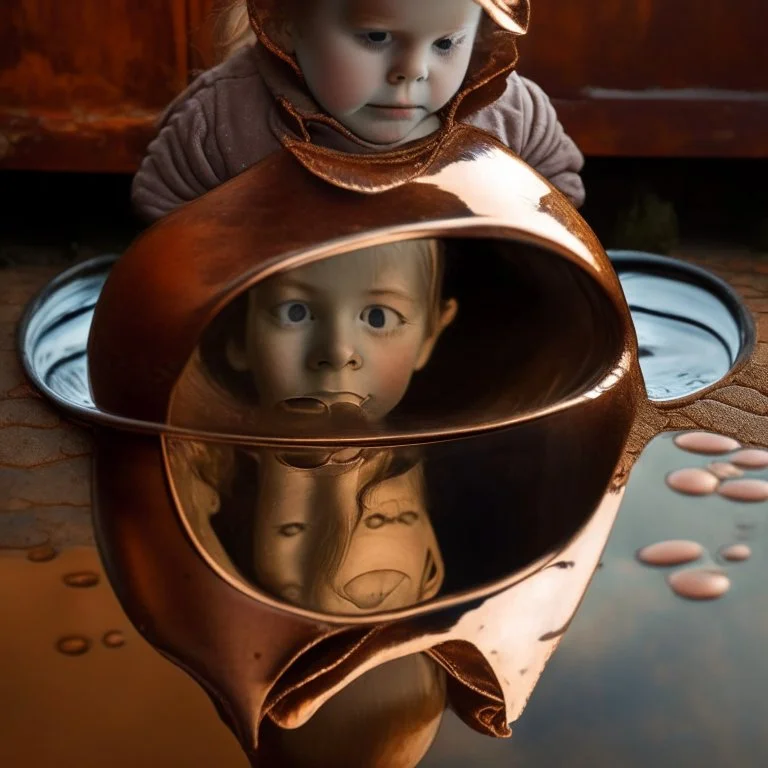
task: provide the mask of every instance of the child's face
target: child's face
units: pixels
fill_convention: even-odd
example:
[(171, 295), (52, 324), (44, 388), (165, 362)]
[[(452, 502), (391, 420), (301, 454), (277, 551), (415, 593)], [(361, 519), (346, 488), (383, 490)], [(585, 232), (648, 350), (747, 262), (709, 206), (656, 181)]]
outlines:
[(390, 246), (375, 247), (322, 260), (273, 276), (249, 291), (244, 345), (232, 340), (227, 349), (228, 358), (234, 369), (251, 371), (262, 407), (271, 408), (293, 398), (316, 398), (330, 406), (343, 402), (361, 406), (368, 417), (379, 419), (395, 407), (405, 393), (413, 372), (424, 366), (440, 331), (451, 321), (456, 306), (447, 301), (442, 308), (436, 306), (433, 283), (434, 263), (427, 243), (414, 241), (394, 249)]
[(360, 138), (373, 143), (390, 144), (418, 139), (431, 133), (440, 126), (436, 114), (458, 91), (466, 74), (482, 10), (473, 0), (316, 0), (311, 11), (290, 26), (291, 44), (311, 92), (322, 108)]
[[(430, 599), (438, 592), (444, 577), (442, 558), (426, 507), (421, 469), (417, 466), (405, 473), (381, 481), (366, 494), (363, 512), (353, 530), (347, 535), (344, 524), (337, 527), (337, 540), (328, 543), (327, 536), (333, 525), (328, 516), (353, 522), (359, 517), (359, 486), (365, 479), (358, 464), (330, 478), (324, 471), (310, 472), (285, 469), (273, 475), (262, 472), (263, 481), (254, 526), (254, 568), (260, 585), (289, 602), (334, 613), (364, 613), (401, 608)], [(333, 571), (312, 572), (325, 561), (317, 559), (317, 547), (344, 548), (343, 558)]]
[(444, 574), (442, 558), (426, 507), (419, 466), (404, 474), (385, 480), (372, 489), (365, 501), (365, 510), (351, 537), (348, 549), (338, 571), (330, 582), (323, 585), (317, 596), (318, 607), (330, 613), (363, 613), (395, 609), (417, 604), (433, 597), (442, 585)]

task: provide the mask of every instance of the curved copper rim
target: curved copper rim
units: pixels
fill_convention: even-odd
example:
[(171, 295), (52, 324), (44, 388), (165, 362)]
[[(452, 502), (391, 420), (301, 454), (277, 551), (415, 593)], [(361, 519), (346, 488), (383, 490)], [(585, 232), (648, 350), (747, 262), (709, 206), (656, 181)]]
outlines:
[[(96, 426), (104, 426), (137, 433), (166, 435), (209, 442), (270, 447), (331, 447), (342, 445), (361, 447), (391, 447), (439, 442), (477, 436), (535, 420), (590, 401), (601, 395), (600, 383), (625, 361), (627, 348), (619, 349), (614, 359), (607, 360), (602, 370), (597, 372), (593, 381), (572, 397), (542, 408), (472, 425), (439, 428), (395, 431), (375, 435), (325, 436), (295, 437), (279, 435), (256, 435), (209, 431), (157, 422), (146, 421), (76, 404), (64, 398), (45, 384), (38, 375), (27, 353), (25, 341), (30, 319), (46, 296), (58, 285), (97, 262), (93, 260), (72, 268), (49, 283), (27, 307), (19, 327), (19, 346), (24, 370), (37, 388), (75, 419)], [(488, 217), (471, 219), (463, 218), (406, 225), (367, 232), (363, 235), (348, 236), (316, 248), (278, 257), (267, 262), (228, 287), (218, 298), (211, 310), (212, 317), (238, 295), (255, 283), (279, 271), (346, 252), (353, 247), (360, 248), (387, 242), (425, 237), (461, 236), (471, 238), (492, 238), (534, 245), (566, 259), (599, 285), (578, 257), (592, 258), (585, 245), (573, 235), (574, 250), (541, 234), (512, 227), (505, 221)], [(621, 331), (634, 337), (628, 312), (619, 306), (609, 291), (604, 291), (616, 310), (617, 318), (625, 327)], [(100, 257), (106, 263), (110, 257)]]

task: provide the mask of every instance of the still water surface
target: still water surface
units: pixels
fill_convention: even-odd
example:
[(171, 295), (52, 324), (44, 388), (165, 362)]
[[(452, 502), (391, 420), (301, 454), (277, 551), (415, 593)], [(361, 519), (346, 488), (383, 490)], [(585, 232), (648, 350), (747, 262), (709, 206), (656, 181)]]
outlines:
[[(768, 760), (768, 729), (763, 727), (768, 708), (768, 592), (765, 588), (767, 502), (738, 503), (716, 494), (686, 497), (670, 489), (664, 480), (671, 471), (727, 459), (684, 452), (666, 435), (656, 439), (637, 464), (603, 560), (585, 600), (509, 740), (494, 740), (474, 733), (448, 711), (431, 750), (421, 764), (426, 768), (465, 768), (477, 766), (670, 766), (695, 765), (699, 768), (765, 765)], [(143, 642), (126, 620), (113, 595), (93, 549), (80, 547), (32, 562), (21, 550), (0, 553), (0, 605), (2, 609), (0, 700), (4, 701), (0, 726), (0, 765), (14, 768), (189, 767), (246, 768), (247, 762), (199, 688)], [(689, 567), (724, 570), (732, 584), (729, 591), (717, 601), (683, 601), (667, 586), (668, 575)], [(669, 538), (699, 542), (706, 552), (693, 564), (652, 568), (637, 561), (637, 549)], [(744, 542), (752, 550), (748, 561), (728, 561), (719, 554), (722, 547)], [(768, 470), (749, 470), (749, 477), (768, 479)]]

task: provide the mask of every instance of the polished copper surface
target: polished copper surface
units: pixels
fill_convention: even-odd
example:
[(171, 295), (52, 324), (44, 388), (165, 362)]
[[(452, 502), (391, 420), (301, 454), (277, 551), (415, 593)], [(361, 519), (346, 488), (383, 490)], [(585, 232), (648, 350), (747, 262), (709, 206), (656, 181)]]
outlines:
[[(416, 181), (375, 196), (365, 196), (328, 186), (299, 167), (287, 153), (276, 153), (211, 194), (180, 209), (147, 232), (113, 270), (95, 314), (89, 356), (98, 362), (90, 369), (93, 394), (100, 411), (147, 422), (165, 423), (171, 392), (212, 317), (247, 288), (277, 271), (338, 253), (398, 240), (430, 237), (499, 239), (529, 244), (559, 257), (551, 269), (569, 263), (578, 266), (573, 272), (596, 294), (601, 311), (614, 315), (614, 321), (605, 324), (604, 335), (616, 337), (616, 347), (605, 362), (606, 374), (616, 366), (636, 371), (631, 362), (632, 325), (616, 276), (596, 237), (558, 191), (488, 135), (465, 126), (457, 127), (428, 174)], [(302, 197), (301, 227), (283, 217), (300, 189)], [(117, 311), (117, 307), (143, 306), (142, 313)], [(410, 431), (391, 434), (394, 440), (413, 436)], [(384, 440), (367, 437), (354, 442), (376, 443)], [(497, 426), (517, 419), (510, 413)], [(251, 439), (275, 437), (251, 432)], [(639, 395), (642, 386), (639, 380), (632, 385)]]
[[(623, 764), (640, 766), (653, 759), (671, 765), (699, 755), (704, 765), (725, 766), (734, 754), (748, 764), (761, 754), (761, 736), (751, 728), (762, 701), (760, 665), (764, 631), (759, 621), (761, 559), (764, 555), (760, 505), (682, 497), (665, 488), (664, 477), (672, 469), (711, 464), (713, 455), (685, 455), (663, 436), (645, 453), (630, 482), (628, 497), (593, 586), (510, 742), (478, 737), (448, 713), (432, 750), (422, 759), (425, 766), (452, 764), (558, 764), (576, 747), (598, 763), (609, 737), (611, 753)], [(93, 603), (108, 585), (103, 577), (95, 589), (76, 590), (63, 585), (63, 574), (100, 569), (93, 557), (58, 562), (56, 550), (83, 540), (78, 526), (60, 524), (88, 514), (89, 441), (47, 409), (24, 380), (11, 351), (4, 353), (2, 448), (9, 514), (5, 515), (2, 537), (2, 547), (50, 543), (21, 556), (21, 566), (46, 569), (32, 580), (27, 570), (8, 571), (9, 624), (16, 630), (5, 634), (6, 659), (20, 659), (4, 679), (17, 705), (5, 722), (3, 754), (33, 756), (39, 765), (101, 765), (103, 753), (120, 743), (120, 764), (187, 765), (187, 756), (205, 754), (227, 765), (241, 765), (235, 750), (216, 726), (216, 716), (172, 668), (158, 663), (116, 608), (102, 614)], [(715, 604), (685, 606), (666, 585), (665, 573), (633, 563), (635, 550), (656, 541), (680, 537), (700, 542), (709, 552), (697, 566), (708, 566), (720, 547), (732, 541), (748, 541), (753, 551), (753, 562), (725, 565), (734, 588)], [(765, 281), (759, 260), (712, 255), (701, 262), (719, 273), (743, 295), (748, 308), (760, 319)], [(31, 269), (3, 284), (5, 317), (14, 322), (31, 291), (50, 275)], [(92, 647), (83, 655), (71, 657), (56, 652), (55, 641), (69, 635), (87, 638)], [(714, 390), (706, 407), (726, 413), (734, 406), (732, 390)], [(291, 753), (318, 738), (308, 731), (287, 729), (276, 736), (300, 742)], [(112, 629), (124, 632), (126, 647), (108, 650), (100, 638)], [(680, 714), (697, 727), (696, 742), (679, 742)], [(340, 700), (335, 719), (322, 720), (326, 746), (346, 702)], [(65, 718), (60, 706), (63, 686), (71, 687), (72, 718)], [(738, 446), (724, 440), (719, 462), (735, 459)], [(266, 722), (262, 730), (264, 749), (275, 749), (275, 735)], [(745, 419), (759, 418), (759, 396), (751, 399)], [(543, 573), (569, 573), (564, 556)], [(465, 653), (462, 667), (479, 672), (483, 667)], [(549, 651), (548, 643), (535, 640), (527, 652)], [(281, 764), (272, 751), (261, 759), (268, 767)], [(386, 711), (379, 709), (382, 733), (388, 733)], [(189, 710), (167, 704), (180, 695)], [(542, 615), (542, 594), (538, 594), (534, 616)], [(54, 505), (58, 499), (67, 507), (65, 519)], [(50, 738), (31, 749), (40, 731)], [(423, 717), (435, 712), (434, 703), (424, 704)], [(722, 655), (722, 647), (739, 648), (739, 653)], [(525, 667), (512, 668), (521, 679), (528, 675)], [(354, 690), (345, 701), (357, 709)], [(18, 440), (26, 433), (37, 435), (34, 441)], [(508, 627), (516, 632), (525, 614)], [(91, 728), (100, 722), (98, 742)], [(758, 470), (748, 470), (749, 476), (765, 476)], [(45, 506), (21, 508), (21, 502)], [(62, 601), (60, 592), (77, 600)], [(137, 727), (146, 738), (136, 740)]]
[[(729, 375), (685, 399), (651, 403), (646, 396), (632, 321), (618, 278), (594, 235), (562, 195), (487, 135), (463, 127), (452, 132), (437, 160), (422, 177), (395, 190), (365, 196), (328, 185), (281, 152), (149, 229), (112, 269), (94, 314), (87, 358), (95, 412), (95, 529), (105, 568), (127, 615), (144, 637), (201, 683), (255, 761), (261, 723), (265, 732), (308, 724), (318, 708), (372, 669), (424, 653), (443, 673), (452, 707), (469, 726), (484, 733), (508, 736), (549, 656), (565, 632), (598, 563), (619, 506), (631, 464), (645, 442), (660, 431), (702, 422), (709, 399), (751, 385), (754, 398), (765, 397), (766, 378), (752, 353), (752, 327)], [(229, 307), (273, 278), (375, 246), (429, 239), (445, 244), (447, 257), (467, 280), (474, 273), (481, 289), (494, 261), (529, 275), (544, 308), (528, 329), (517, 302), (509, 312), (520, 322), (506, 326), (501, 344), (525, 329), (533, 341), (524, 376), (516, 382), (511, 365), (479, 369), (475, 399), (463, 415), (446, 399), (455, 380), (437, 366), (437, 356), (418, 373), (432, 395), (432, 422), (422, 420), (423, 411), (405, 409), (407, 397), (376, 419), (351, 419), (348, 406), (337, 419), (270, 419), (259, 408), (233, 410), (198, 365), (206, 335)], [(314, 553), (286, 555), (280, 566), (295, 561), (300, 581), (265, 576), (262, 536), (235, 525), (236, 550), (213, 518), (223, 511), (224, 487), (207, 475), (260, 479), (256, 502), (244, 518), (255, 526), (293, 494), (342, 521), (333, 568), (309, 568), (310, 576), (330, 576), (330, 593), (307, 588), (307, 566)], [(388, 511), (393, 499), (365, 500), (366, 474), (398, 462), (405, 468), (385, 478), (399, 482), (409, 507)], [(364, 528), (388, 533), (410, 523), (422, 526), (409, 545), (410, 561), (393, 563), (402, 539), (371, 547)], [(719, 427), (755, 445), (766, 445), (764, 426), (744, 408)], [(417, 589), (397, 593), (417, 558), (426, 563)], [(446, 334), (436, 342), (455, 370), (461, 361)], [(588, 309), (594, 324), (586, 331), (573, 321)], [(559, 363), (568, 370), (559, 390), (552, 383)], [(245, 470), (232, 475), (233, 452)], [(365, 521), (380, 514), (378, 529)]]
[[(426, 653), (447, 672), (453, 705), (474, 729), (506, 736), (581, 599), (618, 508), (623, 486), (622, 451), (644, 392), (632, 324), (615, 272), (591, 231), (555, 189), (487, 135), (463, 127), (451, 132), (437, 161), (417, 180), (389, 192), (362, 196), (326, 184), (280, 153), (152, 227), (113, 268), (95, 311), (88, 349), (92, 395), (106, 425), (113, 414), (147, 424), (166, 422), (165, 437), (132, 435), (102, 427), (96, 430), (96, 532), (111, 579), (129, 616), (151, 642), (203, 681), (248, 752), (255, 749), (262, 718), (291, 729), (305, 723), (323, 702), (371, 668), (417, 653)], [(481, 281), (458, 299), (457, 326), (488, 311), (467, 301), (499, 264), (512, 271), (496, 278), (499, 304), (523, 284), (538, 300), (527, 304), (522, 293), (509, 303), (513, 321), (496, 336), (477, 325), (474, 346), (488, 333), (487, 353), (462, 358), (447, 329), (400, 405), (373, 421), (270, 419), (263, 409), (235, 407), (205, 375), (205, 334), (226, 307), (280, 275), (301, 274), (364, 248), (435, 239), (445, 246), (446, 269), (460, 272), (459, 287), (476, 274)], [(360, 535), (377, 506), (359, 509), (357, 472), (417, 449), (410, 472), (424, 473), (428, 508), (410, 493), (411, 520), (432, 521), (414, 541), (409, 562), (394, 563), (398, 543)], [(263, 524), (282, 503), (295, 513), (287, 529), (294, 533), (302, 498), (322, 512), (339, 537), (328, 551), (341, 553), (330, 567), (312, 535), (302, 533), (299, 551), (283, 556), (276, 571), (264, 566), (271, 553)], [(200, 467), (228, 476), (221, 455), (239, 451), (242, 479), (258, 474), (260, 486), (251, 509), (228, 537), (222, 531), (225, 495)], [(460, 547), (463, 510), (450, 508), (455, 499), (487, 511), (473, 516), (478, 559), (469, 567)], [(483, 358), (516, 337), (523, 343), (518, 359), (488, 367)], [(206, 441), (187, 450), (170, 437), (179, 428)], [(299, 193), (303, 202), (300, 227), (283, 217)], [(426, 581), (414, 591), (397, 589), (417, 579), (417, 557), (426, 563)], [(464, 413), (446, 396), (450, 380), (469, 402)], [(424, 390), (425, 405), (407, 412), (407, 399), (421, 385)], [(485, 487), (510, 494), (503, 502), (484, 501)], [(523, 455), (538, 456), (540, 476), (532, 475)], [(455, 486), (451, 480), (484, 477), (484, 485)], [(358, 451), (382, 448), (351, 469)], [(510, 668), (523, 662), (531, 672), (522, 679)], [(460, 383), (462, 362), (477, 382)], [(554, 488), (567, 492), (570, 502), (565, 508)], [(166, 458), (170, 460), (173, 494), (169, 494)]]

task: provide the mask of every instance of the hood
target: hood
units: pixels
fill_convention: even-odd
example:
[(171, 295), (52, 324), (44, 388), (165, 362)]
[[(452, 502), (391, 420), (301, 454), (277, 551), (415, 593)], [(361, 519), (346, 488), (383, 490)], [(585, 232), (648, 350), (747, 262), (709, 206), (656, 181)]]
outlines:
[[(330, 183), (359, 192), (381, 192), (417, 178), (425, 173), (455, 124), (497, 100), (504, 93), (507, 78), (514, 69), (518, 60), (517, 37), (526, 33), (529, 15), (529, 0), (475, 0), (484, 10), (470, 65), (462, 87), (441, 112), (442, 128), (424, 139), (384, 151), (359, 139), (336, 120), (323, 112), (309, 93), (295, 57), (281, 47), (268, 33), (277, 15), (277, 0), (249, 0), (248, 7), (252, 27), (260, 44), (257, 49), (265, 82), (275, 98), (278, 108), (272, 127), (281, 143), (309, 170)], [(316, 140), (318, 131), (322, 137), (322, 147)], [(371, 163), (371, 152), (376, 154), (376, 163)], [(357, 159), (350, 162), (350, 153)]]

